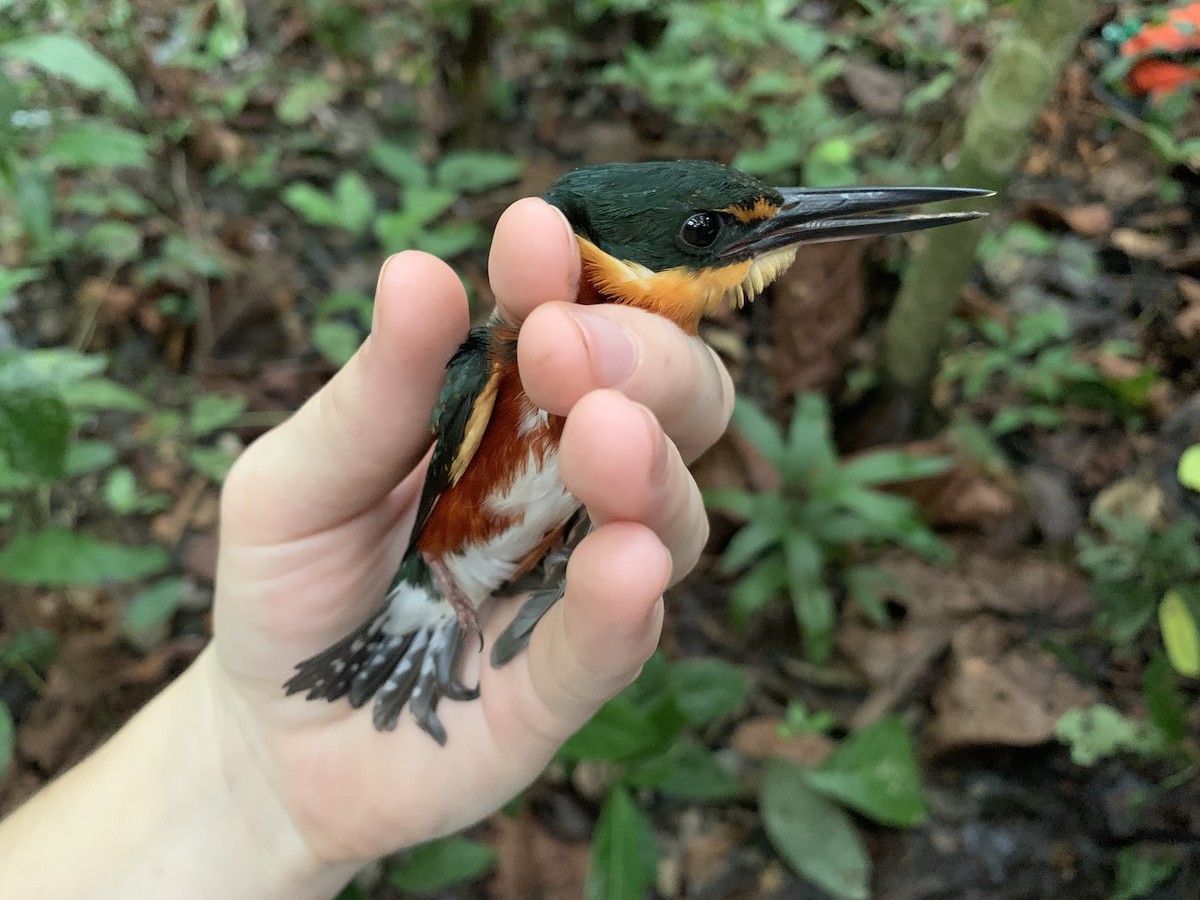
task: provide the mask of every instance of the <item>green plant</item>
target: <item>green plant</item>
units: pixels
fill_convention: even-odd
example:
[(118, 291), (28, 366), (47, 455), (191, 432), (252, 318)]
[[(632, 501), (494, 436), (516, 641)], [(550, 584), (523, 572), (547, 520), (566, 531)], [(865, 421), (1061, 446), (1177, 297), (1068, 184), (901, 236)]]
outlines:
[(724, 551), (719, 567), (727, 573), (746, 571), (732, 591), (732, 612), (739, 624), (781, 593), (789, 595), (809, 658), (822, 663), (831, 655), (835, 620), (835, 597), (831, 584), (843, 589), (878, 623), (888, 618), (879, 599), (880, 577), (877, 569), (860, 561), (863, 549), (894, 542), (932, 558), (946, 558), (946, 549), (923, 521), (919, 509), (911, 500), (876, 489), (881, 485), (933, 476), (947, 470), (951, 461), (891, 451), (874, 452), (841, 462), (830, 435), (827, 404), (819, 395), (797, 395), (794, 414), (786, 438), (772, 421), (744, 399), (737, 400), (732, 423), (753, 443), (780, 476), (779, 490), (759, 494), (740, 490), (715, 490), (705, 493), (707, 506), (746, 521)]
[(1098, 622), (1115, 644), (1128, 645), (1137, 639), (1152, 621), (1161, 602), (1170, 595), (1175, 595), (1183, 606), (1190, 607), (1200, 596), (1200, 522), (1188, 514), (1164, 527), (1159, 527), (1134, 514), (1117, 515), (1096, 513), (1097, 533), (1082, 532), (1077, 539), (1077, 560), (1090, 577), (1092, 590), (1099, 604)]
[(604, 803), (593, 839), (587, 897), (620, 899), (642, 897), (647, 886), (653, 883), (657, 855), (652, 824), (633, 800), (631, 791), (652, 791), (668, 799), (694, 803), (727, 800), (742, 794), (742, 787), (691, 733), (727, 718), (744, 703), (749, 684), (739, 668), (715, 659), (690, 659), (669, 663), (658, 653), (648, 661), (638, 679), (604, 707), (560, 749), (559, 760), (569, 766), (601, 765), (607, 778)]
[[(6, 643), (0, 646), (0, 680), (11, 673), (26, 682), (32, 690), (40, 692), (45, 686), (41, 676), (57, 656), (58, 648), (54, 637), (43, 628), (28, 628), (14, 633)], [(15, 751), (15, 725), (12, 713), (4, 702), (0, 700), (0, 780), (3, 779)]]
[(808, 766), (777, 760), (769, 762), (759, 790), (759, 805), (768, 837), (786, 861), (801, 875), (841, 900), (866, 900), (869, 896), (871, 862), (857, 828), (843, 807), (884, 825), (909, 828), (924, 820), (926, 812), (911, 736), (897, 717), (888, 717), (847, 736), (819, 766)]
[(945, 398), (960, 396), (969, 402), (990, 404), (983, 413), (993, 434), (1004, 435), (1029, 426), (1052, 428), (1062, 425), (1064, 407), (1071, 405), (1107, 410), (1129, 421), (1136, 418), (1158, 376), (1151, 367), (1143, 367), (1131, 377), (1107, 377), (1094, 364), (1078, 358), (1071, 340), (1070, 324), (1064, 311), (1055, 306), (1018, 317), (1011, 330), (994, 319), (981, 319), (974, 325), (985, 345), (974, 345), (946, 355), (937, 378), (937, 391)]

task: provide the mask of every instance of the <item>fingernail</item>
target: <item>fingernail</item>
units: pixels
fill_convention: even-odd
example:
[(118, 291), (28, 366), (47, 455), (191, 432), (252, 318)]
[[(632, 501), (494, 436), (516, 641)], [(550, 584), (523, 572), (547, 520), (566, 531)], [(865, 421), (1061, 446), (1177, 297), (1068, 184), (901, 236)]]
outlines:
[(577, 239), (573, 229), (565, 215), (558, 208), (551, 205), (552, 209), (556, 212), (561, 222), (567, 247), (568, 268), (567, 273), (567, 296), (574, 298), (578, 291), (581, 264)]
[(395, 259), (396, 253), (386, 259), (381, 265), (373, 297), (373, 303), (371, 332), (377, 331), (379, 325), (382, 305), (380, 290), (387, 270), (394, 257)]
[(614, 387), (624, 382), (633, 372), (638, 360), (638, 350), (632, 334), (623, 326), (584, 307), (574, 306), (569, 309), (569, 314), (574, 317), (583, 334), (590, 360), (593, 376), (600, 387)]
[(642, 411), (647, 421), (648, 431), (654, 448), (650, 471), (651, 484), (660, 485), (666, 483), (668, 468), (668, 457), (665, 436), (660, 424), (655, 415), (647, 407), (642, 407)]

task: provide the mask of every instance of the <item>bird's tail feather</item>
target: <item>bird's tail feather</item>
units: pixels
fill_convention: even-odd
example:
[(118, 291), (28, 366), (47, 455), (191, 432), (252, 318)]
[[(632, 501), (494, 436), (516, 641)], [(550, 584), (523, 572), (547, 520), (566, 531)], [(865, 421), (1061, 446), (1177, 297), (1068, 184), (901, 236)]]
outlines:
[(384, 628), (388, 613), (388, 606), (384, 605), (357, 629), (319, 653), (299, 663), (294, 674), (284, 685), (288, 695), (307, 691), (307, 700), (324, 699), (333, 702), (347, 696), (352, 707), (359, 708), (370, 699), (402, 661), (414, 639), (414, 634), (399, 636), (391, 634)]

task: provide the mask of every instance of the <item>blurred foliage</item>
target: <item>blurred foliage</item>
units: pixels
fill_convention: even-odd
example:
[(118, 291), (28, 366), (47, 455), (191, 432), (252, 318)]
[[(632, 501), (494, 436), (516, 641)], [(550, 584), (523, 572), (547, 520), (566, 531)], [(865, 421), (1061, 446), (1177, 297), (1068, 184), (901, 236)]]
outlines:
[(744, 399), (738, 399), (732, 423), (752, 442), (781, 479), (779, 490), (759, 494), (737, 490), (709, 490), (705, 495), (707, 506), (747, 522), (729, 543), (721, 557), (720, 568), (729, 573), (747, 570), (730, 594), (734, 621), (744, 625), (747, 619), (780, 594), (789, 596), (808, 656), (817, 664), (829, 660), (836, 622), (834, 587), (844, 590), (875, 622), (884, 623), (888, 617), (879, 597), (882, 586), (879, 572), (859, 559), (862, 549), (895, 543), (934, 559), (948, 560), (950, 554), (924, 522), (918, 507), (906, 498), (878, 490), (877, 486), (932, 477), (949, 469), (950, 460), (889, 451), (868, 453), (846, 461), (839, 460), (830, 432), (829, 413), (824, 397), (799, 394), (786, 437), (767, 416)]

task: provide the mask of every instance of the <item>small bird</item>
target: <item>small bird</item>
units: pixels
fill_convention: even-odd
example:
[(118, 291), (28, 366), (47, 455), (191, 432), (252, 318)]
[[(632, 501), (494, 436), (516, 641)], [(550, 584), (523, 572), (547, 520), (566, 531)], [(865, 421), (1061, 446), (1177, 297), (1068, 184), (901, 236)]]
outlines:
[[(495, 317), (472, 331), (447, 365), (447, 378), (430, 418), (435, 444), (407, 551), (378, 609), (358, 629), (298, 666), (285, 687), (288, 694), (307, 692), (307, 699), (347, 700), (356, 709), (373, 699), (373, 722), (378, 731), (393, 730), (406, 703), (419, 725), (441, 745), (448, 738), (436, 710), (440, 698), (469, 702), (479, 691), (462, 683), (459, 669), (467, 639), (481, 638), (477, 612), (490, 598), (530, 593), (517, 615), (493, 646), (492, 665), (501, 666), (523, 650), (537, 621), (564, 593), (566, 556), (590, 526), (585, 514), (559, 478), (557, 455), (564, 419), (536, 407), (523, 392), (516, 361), (517, 329)], [(945, 187), (775, 188), (733, 168), (705, 160), (593, 166), (567, 173), (554, 183), (544, 198), (563, 212), (575, 231), (582, 262), (577, 303), (622, 303), (662, 315), (693, 336), (704, 313), (751, 300), (792, 263), (799, 244), (905, 232), (971, 220), (982, 212), (894, 213), (922, 203), (986, 196), (989, 191)]]

